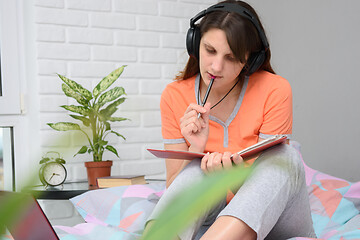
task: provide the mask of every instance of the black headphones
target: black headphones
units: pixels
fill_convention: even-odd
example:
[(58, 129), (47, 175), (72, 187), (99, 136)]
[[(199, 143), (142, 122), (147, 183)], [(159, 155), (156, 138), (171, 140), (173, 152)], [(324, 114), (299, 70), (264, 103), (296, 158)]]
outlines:
[(190, 27), (187, 33), (186, 40), (186, 44), (187, 50), (189, 55), (198, 59), (199, 57), (199, 49), (201, 36), (199, 27), (195, 23), (195, 22), (209, 13), (216, 11), (234, 12), (250, 20), (253, 24), (257, 30), (260, 38), (263, 44), (263, 49), (258, 52), (251, 55), (248, 60), (248, 67), (246, 75), (250, 75), (258, 70), (265, 60), (266, 56), (265, 52), (269, 47), (269, 45), (265, 34), (261, 28), (259, 23), (256, 17), (247, 9), (237, 4), (231, 3), (218, 3), (220, 4), (213, 5), (197, 14), (196, 16), (190, 19)]

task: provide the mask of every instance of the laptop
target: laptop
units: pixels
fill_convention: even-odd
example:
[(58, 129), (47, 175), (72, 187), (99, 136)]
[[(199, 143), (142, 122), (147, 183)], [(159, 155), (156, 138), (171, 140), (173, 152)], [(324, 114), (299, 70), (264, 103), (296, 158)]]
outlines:
[(14, 192), (4, 191), (0, 191), (0, 209), (7, 203), (15, 205), (15, 209), (19, 209), (18, 213), (14, 220), (10, 223), (5, 221), (6, 226), (14, 239), (17, 240), (60, 240), (50, 223), (37, 201), (31, 194)]

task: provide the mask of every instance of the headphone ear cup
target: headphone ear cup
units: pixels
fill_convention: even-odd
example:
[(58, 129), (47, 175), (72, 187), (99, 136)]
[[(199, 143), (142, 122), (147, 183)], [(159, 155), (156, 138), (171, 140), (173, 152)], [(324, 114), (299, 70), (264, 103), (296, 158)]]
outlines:
[(186, 38), (186, 47), (189, 55), (197, 59), (199, 58), (199, 48), (201, 35), (200, 37), (200, 31), (198, 27), (194, 26), (194, 27), (189, 28)]
[(253, 55), (249, 58), (248, 63), (248, 70), (246, 74), (248, 76), (252, 74), (258, 70), (264, 62), (266, 57), (265, 50), (260, 50), (262, 51), (252, 54)]

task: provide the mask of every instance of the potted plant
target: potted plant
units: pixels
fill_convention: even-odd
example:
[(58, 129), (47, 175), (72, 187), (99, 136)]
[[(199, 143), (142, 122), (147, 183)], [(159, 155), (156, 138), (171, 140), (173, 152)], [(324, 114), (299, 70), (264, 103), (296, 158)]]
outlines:
[(69, 114), (73, 119), (81, 121), (88, 130), (75, 123), (69, 122), (47, 123), (51, 128), (58, 131), (63, 131), (76, 130), (82, 132), (87, 138), (89, 145), (82, 146), (78, 152), (74, 155), (88, 153), (93, 155), (93, 161), (84, 162), (87, 168), (88, 180), (90, 186), (96, 186), (96, 177), (110, 176), (111, 172), (112, 161), (103, 161), (103, 154), (106, 149), (119, 157), (117, 150), (106, 141), (106, 137), (110, 134), (114, 134), (126, 140), (124, 136), (111, 129), (111, 122), (117, 122), (127, 120), (127, 118), (111, 116), (117, 111), (117, 107), (125, 101), (125, 91), (123, 87), (115, 87), (110, 90), (106, 91), (120, 76), (126, 66), (125, 65), (110, 73), (99, 82), (91, 92), (74, 81), (67, 78), (59, 74), (58, 75), (63, 82), (62, 89), (66, 96), (73, 98), (81, 105), (63, 105), (61, 107), (75, 114)]

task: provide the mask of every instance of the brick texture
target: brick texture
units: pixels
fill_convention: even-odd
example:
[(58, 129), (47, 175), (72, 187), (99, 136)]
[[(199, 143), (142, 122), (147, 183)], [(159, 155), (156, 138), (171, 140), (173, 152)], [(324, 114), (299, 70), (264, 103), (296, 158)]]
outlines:
[[(87, 140), (83, 135), (73, 132), (55, 132), (45, 123), (63, 121), (77, 122), (68, 116), (66, 111), (58, 106), (65, 104), (77, 104), (62, 93), (61, 82), (56, 73), (64, 75), (91, 89), (105, 76), (117, 67), (128, 64), (123, 74), (115, 85), (125, 87), (127, 100), (121, 106), (115, 115), (128, 118), (132, 120), (113, 124), (114, 130), (126, 136), (126, 141), (112, 134), (108, 139), (119, 152), (119, 159), (110, 152), (105, 153), (105, 157), (114, 160), (113, 174), (144, 174), (149, 178), (165, 178), (165, 169), (164, 160), (155, 158), (145, 150), (150, 147), (162, 148), (161, 123), (159, 105), (162, 90), (185, 65), (187, 58), (185, 46), (185, 35), (189, 25), (189, 19), (202, 9), (213, 2), (209, 0), (135, 0), (34, 0), (35, 38), (36, 42), (39, 107), (39, 128), (41, 139), (40, 144), (43, 151), (56, 150), (61, 152), (63, 157), (67, 159), (68, 181), (86, 181), (86, 172), (82, 162), (92, 159), (88, 154), (73, 156)], [(64, 212), (64, 218), (69, 217), (72, 212)]]

